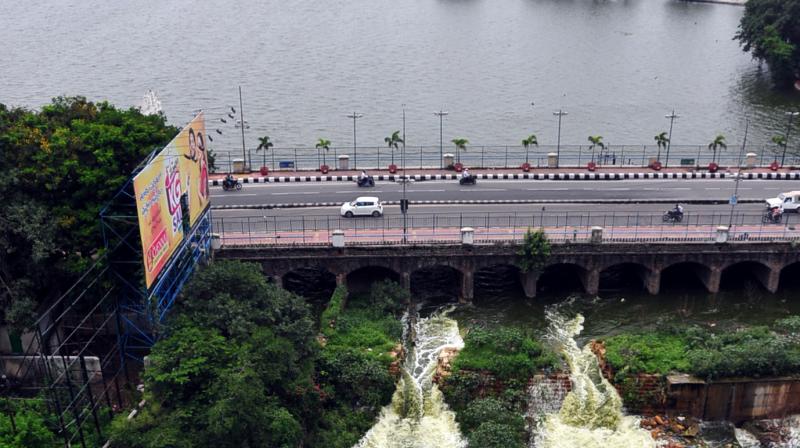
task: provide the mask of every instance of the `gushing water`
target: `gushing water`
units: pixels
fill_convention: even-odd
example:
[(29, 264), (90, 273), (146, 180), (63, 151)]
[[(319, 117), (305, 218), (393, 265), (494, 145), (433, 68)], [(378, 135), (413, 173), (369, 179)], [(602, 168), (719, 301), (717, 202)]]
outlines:
[(405, 326), (412, 329), (404, 334), (404, 341), (409, 349), (403, 368), (401, 377), (391, 403), (382, 410), (379, 420), (365, 435), (355, 447), (360, 448), (411, 448), (448, 447), (459, 448), (466, 447), (466, 441), (462, 438), (453, 412), (448, 409), (438, 388), (433, 379), (439, 355), (445, 348), (462, 349), (463, 341), (459, 334), (457, 322), (447, 317), (448, 309)]
[(569, 366), (572, 389), (566, 396), (558, 412), (548, 412), (539, 418), (530, 444), (531, 448), (588, 448), (593, 447), (644, 448), (658, 446), (648, 432), (640, 428), (637, 418), (623, 415), (621, 399), (614, 388), (603, 376), (600, 370), (596, 356), (592, 353), (588, 345), (581, 350), (574, 339), (583, 329), (584, 316), (578, 315), (570, 320), (551, 308), (546, 314), (549, 324), (549, 335), (561, 351)]

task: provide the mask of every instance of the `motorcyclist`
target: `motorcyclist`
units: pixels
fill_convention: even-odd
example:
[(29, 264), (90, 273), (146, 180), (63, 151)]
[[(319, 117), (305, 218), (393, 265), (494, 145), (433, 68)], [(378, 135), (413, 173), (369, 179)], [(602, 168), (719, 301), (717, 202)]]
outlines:
[(368, 178), (368, 177), (367, 173), (363, 170), (362, 170), (359, 176), (358, 180), (362, 182)]
[(673, 210), (672, 209), (672, 214), (675, 216), (682, 216), (684, 212), (684, 210), (682, 206), (678, 203), (676, 203), (676, 204)]
[(224, 179), (222, 184), (226, 187), (231, 187), (235, 185), (235, 180), (231, 173), (228, 173)]
[(468, 179), (472, 176), (469, 173), (468, 168), (464, 168), (461, 175), (462, 179)]
[(781, 207), (775, 206), (770, 209), (770, 214), (773, 221), (777, 222), (777, 219), (781, 216), (782, 212), (780, 208)]

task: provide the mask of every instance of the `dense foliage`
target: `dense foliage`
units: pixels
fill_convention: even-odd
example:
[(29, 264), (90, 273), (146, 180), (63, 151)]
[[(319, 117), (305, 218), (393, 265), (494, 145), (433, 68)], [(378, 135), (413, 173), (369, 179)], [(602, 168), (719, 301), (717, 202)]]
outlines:
[(694, 374), (706, 378), (738, 376), (764, 376), (794, 374), (800, 373), (800, 346), (797, 339), (800, 334), (800, 320), (797, 316), (777, 321), (772, 327), (758, 326), (740, 329), (736, 331), (713, 331), (696, 327), (681, 328), (677, 327), (659, 332), (623, 334), (606, 339), (606, 359), (615, 370), (626, 373), (652, 373), (665, 374), (672, 371), (677, 371)]
[(461, 430), (469, 440), (470, 446), (511, 448), (525, 446), (525, 425), (522, 417), (526, 406), (525, 390), (528, 380), (538, 371), (560, 367), (560, 359), (525, 332), (513, 327), (501, 327), (494, 329), (474, 328), (465, 336), (465, 346), (451, 364), (451, 373), (444, 381), (441, 386), (448, 404), (456, 413)]
[(519, 267), (524, 272), (537, 271), (543, 268), (551, 253), (551, 245), (543, 229), (532, 230), (528, 229), (526, 233), (521, 247), (518, 253), (519, 259)]
[(800, 76), (800, 0), (749, 0), (745, 5), (745, 11), (740, 23), (736, 36), (745, 51), (752, 51), (753, 57), (764, 61), (769, 65), (772, 76), (777, 84), (787, 86)]
[[(299, 297), (266, 282), (257, 265), (233, 261), (218, 261), (195, 274), (178, 300), (168, 335), (154, 346), (144, 376), (147, 405), (137, 417), (129, 421), (122, 417), (115, 421), (111, 432), (114, 446), (123, 448), (188, 447), (204, 446), (225, 447), (351, 447), (373, 423), (381, 407), (390, 402), (395, 380), (388, 367), (393, 360), (388, 353), (398, 342), (401, 332), (399, 320), (370, 296), (364, 301), (347, 302), (347, 290), (338, 288), (323, 315), (319, 339), (307, 304)], [(392, 285), (378, 285), (375, 290), (387, 295)]]
[[(167, 125), (163, 116), (145, 116), (134, 109), (120, 110), (106, 103), (92, 103), (81, 97), (55, 99), (38, 112), (17, 108), (9, 109), (0, 103), (0, 195), (3, 199), (0, 203), (0, 324), (9, 323), (18, 328), (27, 326), (35, 316), (39, 304), (59, 295), (75, 280), (75, 274), (83, 271), (103, 245), (98, 216), (101, 206), (114, 195), (149, 152), (165, 144), (177, 133), (177, 129)], [(46, 283), (38, 280), (44, 277), (48, 279)]]
[(54, 434), (49, 428), (44, 416), (49, 415), (42, 401), (33, 399), (17, 399), (13, 400), (7, 399), (0, 399), (0, 447), (7, 448), (55, 448), (59, 443)]

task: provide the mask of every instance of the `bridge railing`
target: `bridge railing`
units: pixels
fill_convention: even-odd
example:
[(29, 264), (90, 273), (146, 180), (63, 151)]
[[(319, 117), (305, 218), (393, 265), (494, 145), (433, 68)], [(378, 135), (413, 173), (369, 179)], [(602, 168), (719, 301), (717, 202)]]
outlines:
[(228, 246), (255, 246), (328, 245), (332, 243), (331, 236), (334, 229), (344, 232), (346, 244), (445, 243), (460, 243), (463, 228), (473, 228), (475, 242), (521, 241), (529, 228), (543, 228), (552, 242), (584, 242), (592, 240), (592, 227), (602, 227), (603, 241), (611, 243), (640, 242), (708, 242), (716, 240), (719, 226), (730, 227), (727, 241), (792, 241), (800, 238), (800, 232), (794, 229), (799, 217), (785, 215), (781, 224), (764, 224), (760, 213), (727, 213), (687, 214), (681, 223), (664, 222), (660, 213), (640, 213), (636, 214), (571, 212), (548, 213), (542, 212), (533, 214), (473, 214), (432, 214), (408, 215), (406, 219), (396, 215), (379, 218), (350, 219), (325, 216), (271, 217), (264, 216), (228, 217), (214, 218), (214, 228), (222, 244)]

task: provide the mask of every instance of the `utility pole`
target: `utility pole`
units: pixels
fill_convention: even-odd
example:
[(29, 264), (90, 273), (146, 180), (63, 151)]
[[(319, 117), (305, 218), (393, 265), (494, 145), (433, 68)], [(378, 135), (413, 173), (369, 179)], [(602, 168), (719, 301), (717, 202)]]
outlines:
[(406, 192), (406, 188), (408, 180), (406, 173), (405, 150), (406, 146), (405, 119), (405, 104), (402, 104), (402, 120), (403, 124), (402, 129), (403, 136), (402, 161), (403, 176), (402, 177), (402, 200), (403, 206), (401, 206), (401, 210), (403, 217), (403, 235), (402, 242), (407, 244), (407, 205), (408, 207)]
[(738, 165), (739, 163), (739, 168), (737, 171), (735, 179), (735, 186), (734, 193), (731, 199), (731, 211), (729, 224), (728, 228), (730, 229), (732, 227), (735, 208), (738, 202), (738, 193), (739, 183), (741, 179), (741, 158), (745, 148), (748, 133), (749, 125), (749, 119), (746, 119), (746, 125), (744, 138), (737, 160)]
[(674, 119), (681, 117), (675, 114), (674, 109), (673, 109), (670, 115), (665, 115), (665, 118), (670, 118), (670, 123), (669, 134), (667, 144), (666, 159), (664, 164), (664, 168), (668, 167), (669, 158), (669, 154), (671, 145), (672, 137), (671, 137), (673, 126)]
[(788, 116), (788, 121), (787, 130), (785, 136), (782, 158), (781, 163), (781, 167), (783, 167), (785, 159), (786, 152), (788, 147), (790, 131), (792, 123), (793, 118), (798, 115), (800, 115), (800, 112), (792, 111), (788, 111), (784, 114)]
[(353, 119), (353, 140), (354, 164), (354, 168), (357, 169), (357, 156), (356, 133), (356, 119), (363, 117), (363, 114), (358, 113), (354, 111), (354, 112), (346, 117)]
[(443, 163), (443, 116), (446, 116), (450, 113), (445, 111), (441, 110), (433, 114), (439, 116), (440, 122), (440, 159), (439, 157), (440, 163), (440, 169), (444, 168)]
[(240, 110), (239, 108), (240, 115), (241, 129), (242, 141), (243, 159), (246, 166), (246, 171), (249, 170), (248, 159), (246, 155), (245, 140), (245, 134), (244, 130), (245, 126), (245, 122), (243, 118), (243, 111), (242, 90), (240, 85), (238, 89), (239, 90)]
[(560, 163), (560, 140), (561, 126), (561, 122), (562, 116), (568, 115), (568, 113), (560, 109), (558, 112), (553, 112), (553, 116), (558, 116), (558, 126), (557, 149), (557, 153), (556, 168), (558, 168)]

